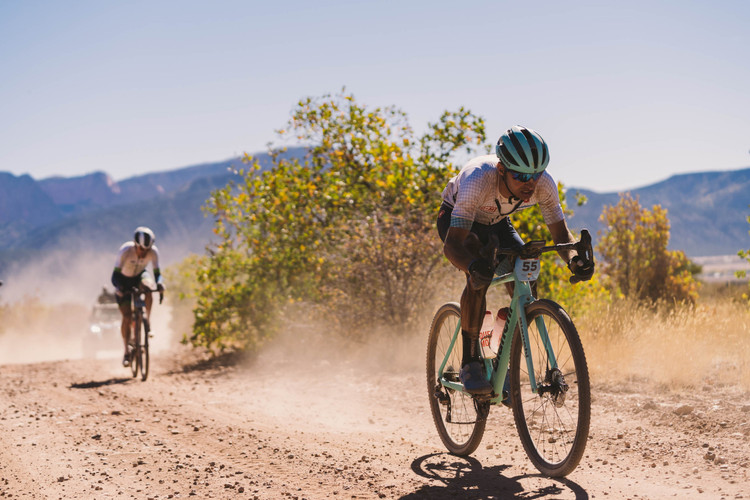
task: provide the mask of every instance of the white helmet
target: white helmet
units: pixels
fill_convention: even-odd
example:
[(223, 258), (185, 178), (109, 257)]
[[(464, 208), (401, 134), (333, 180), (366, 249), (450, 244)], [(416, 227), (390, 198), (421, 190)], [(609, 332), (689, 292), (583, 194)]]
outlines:
[(139, 226), (135, 231), (134, 240), (136, 245), (144, 249), (150, 249), (154, 242), (155, 238), (154, 234), (150, 228), (143, 226)]

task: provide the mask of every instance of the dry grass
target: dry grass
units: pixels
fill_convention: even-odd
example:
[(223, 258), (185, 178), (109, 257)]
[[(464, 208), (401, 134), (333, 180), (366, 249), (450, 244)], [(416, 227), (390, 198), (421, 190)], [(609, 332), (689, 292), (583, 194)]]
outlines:
[(714, 384), (740, 385), (750, 390), (750, 307), (745, 303), (718, 297), (705, 298), (696, 307), (678, 306), (674, 307), (660, 306), (651, 309), (623, 299), (602, 307), (597, 312), (575, 319), (583, 341), (592, 378), (600, 381), (615, 382), (632, 377), (649, 380), (672, 387), (701, 387)]

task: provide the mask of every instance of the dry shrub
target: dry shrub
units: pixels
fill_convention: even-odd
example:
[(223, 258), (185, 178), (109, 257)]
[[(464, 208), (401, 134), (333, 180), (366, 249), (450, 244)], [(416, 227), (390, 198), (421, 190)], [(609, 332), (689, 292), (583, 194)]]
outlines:
[(627, 299), (617, 300), (575, 321), (582, 338), (592, 378), (601, 381), (626, 383), (629, 378), (645, 379), (675, 387), (700, 387), (713, 384), (740, 384), (750, 390), (750, 308), (738, 302), (710, 298), (695, 306), (660, 304), (656, 306), (646, 306)]
[(449, 268), (442, 251), (442, 244), (434, 228), (434, 221), (417, 214), (395, 215), (384, 213), (368, 217), (360, 223), (351, 225), (346, 236), (328, 257), (331, 263), (330, 270), (321, 282), (323, 299), (317, 303), (318, 312), (343, 334), (357, 341), (375, 331), (392, 331), (399, 335), (416, 327), (433, 298), (438, 283)]

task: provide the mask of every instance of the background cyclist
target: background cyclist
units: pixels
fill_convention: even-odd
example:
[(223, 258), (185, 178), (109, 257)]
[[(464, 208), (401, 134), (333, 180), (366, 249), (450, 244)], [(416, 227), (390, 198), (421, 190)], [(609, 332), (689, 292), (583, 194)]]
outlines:
[[(121, 331), (125, 353), (123, 359), (123, 366), (130, 366), (129, 349), (131, 326), (131, 289), (140, 286), (141, 282), (155, 282), (160, 293), (164, 291), (164, 286), (159, 267), (159, 253), (157, 248), (154, 244), (155, 238), (153, 232), (147, 227), (140, 226), (135, 231), (134, 240), (126, 242), (120, 247), (116, 258), (115, 265), (111, 280), (116, 289), (116, 299), (122, 316)], [(152, 304), (151, 290), (146, 290), (145, 297), (146, 313), (149, 318)], [(153, 277), (146, 269), (150, 262), (153, 270)]]
[[(438, 232), (444, 243), (444, 253), (454, 266), (465, 272), (467, 280), (460, 302), (463, 348), (463, 355), (460, 379), (467, 391), (474, 394), (490, 394), (493, 388), (486, 377), (478, 348), (478, 339), (486, 304), (485, 295), (494, 273), (491, 263), (479, 252), (493, 234), (498, 238), (500, 247), (520, 247), (524, 243), (509, 220), (509, 214), (538, 205), (555, 244), (575, 242), (567, 226), (560, 202), (556, 183), (546, 170), (549, 160), (548, 146), (536, 131), (520, 126), (513, 126), (500, 137), (496, 145), (494, 155), (483, 155), (470, 160), (446, 185), (437, 221)], [(574, 274), (584, 280), (590, 279), (594, 272), (594, 264), (584, 260), (573, 251), (560, 251), (560, 255)], [(499, 274), (513, 270), (511, 259), (501, 259), (497, 270)]]

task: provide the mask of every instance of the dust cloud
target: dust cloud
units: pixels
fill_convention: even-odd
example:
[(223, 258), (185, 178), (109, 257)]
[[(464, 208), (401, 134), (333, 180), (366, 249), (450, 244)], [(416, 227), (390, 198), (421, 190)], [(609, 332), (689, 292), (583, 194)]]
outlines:
[[(251, 389), (238, 385), (237, 394), (249, 394), (248, 398), (238, 397), (232, 404), (245, 405), (248, 414), (255, 413), (258, 404), (263, 406), (263, 412), (297, 429), (312, 432), (371, 432), (374, 426), (388, 425), (382, 416), (382, 408), (394, 403), (400, 406), (411, 405), (427, 408), (427, 397), (424, 366), (429, 324), (400, 335), (389, 332), (373, 333), (362, 342), (353, 342), (329, 330), (326, 325), (307, 322), (298, 317), (299, 322), (291, 325), (261, 349), (260, 353), (236, 368), (246, 375), (242, 379), (252, 385)], [(404, 401), (404, 393), (412, 391), (414, 387), (424, 388), (424, 399)]]
[[(116, 253), (116, 248), (110, 253), (72, 252), (58, 251), (37, 259), (32, 266), (13, 267), (3, 279), (4, 283), (0, 290), (0, 363), (29, 363), (83, 358), (89, 331), (92, 310), (103, 287), (113, 291), (110, 280)], [(168, 327), (170, 312), (168, 306), (160, 306), (156, 299), (152, 308), (153, 352), (169, 348), (173, 340)], [(106, 332), (117, 337), (101, 345), (109, 349), (97, 349), (96, 358), (119, 358), (122, 354), (122, 343), (119, 331)]]

